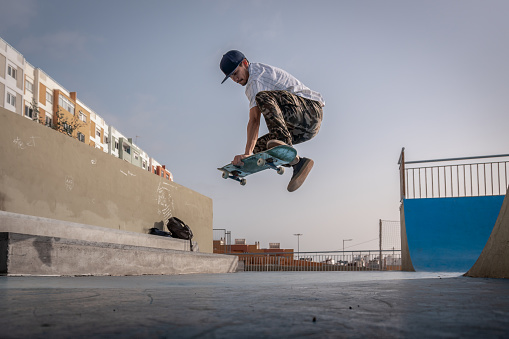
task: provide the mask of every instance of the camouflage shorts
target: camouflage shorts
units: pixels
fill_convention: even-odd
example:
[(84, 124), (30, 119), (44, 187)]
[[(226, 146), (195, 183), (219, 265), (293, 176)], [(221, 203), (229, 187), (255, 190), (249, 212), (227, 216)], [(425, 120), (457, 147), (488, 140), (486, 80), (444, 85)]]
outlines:
[(267, 141), (274, 139), (280, 140), (290, 145), (295, 145), (309, 140), (318, 134), (323, 117), (323, 110), (319, 102), (304, 98), (298, 96), (286, 91), (261, 91), (256, 96), (256, 103), (264, 117), (269, 133), (259, 138), (254, 149), (254, 154), (267, 149)]

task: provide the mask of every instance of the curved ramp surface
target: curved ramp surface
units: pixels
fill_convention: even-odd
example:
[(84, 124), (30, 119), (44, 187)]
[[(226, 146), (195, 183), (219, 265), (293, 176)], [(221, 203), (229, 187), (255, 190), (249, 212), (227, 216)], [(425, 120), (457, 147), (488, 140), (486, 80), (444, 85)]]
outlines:
[(416, 271), (445, 272), (466, 272), (477, 260), (489, 238), (503, 202), (505, 196), (483, 196), (479, 197), (443, 198), (419, 199), (404, 199), (404, 217), (409, 253), (413, 267)]
[(501, 278), (509, 278), (509, 199), (507, 193), (506, 195), (497, 220), (487, 243), (478, 259), (470, 270), (464, 275), (472, 277)]

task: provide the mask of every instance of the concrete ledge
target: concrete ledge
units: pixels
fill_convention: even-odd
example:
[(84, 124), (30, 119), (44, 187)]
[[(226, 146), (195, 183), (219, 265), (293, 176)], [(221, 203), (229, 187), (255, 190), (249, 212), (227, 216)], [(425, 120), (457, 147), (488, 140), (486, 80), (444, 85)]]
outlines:
[(0, 211), (0, 274), (9, 275), (131, 275), (164, 274), (217, 273), (228, 273), (236, 271), (238, 258), (233, 256), (199, 253), (197, 243), (193, 241), (193, 252), (190, 252), (190, 241), (138, 233), (26, 215)]
[[(186, 240), (150, 235), (134, 232), (125, 231), (64, 221), (9, 212), (4, 211), (0, 211), (0, 232), (7, 232), (50, 237), (71, 239), (95, 242), (99, 240), (106, 243), (157, 248), (164, 249), (190, 251), (190, 242)], [(193, 241), (193, 251), (199, 251), (198, 244)]]
[(238, 258), (234, 256), (220, 255), (137, 246), (52, 237), (5, 232), (0, 232), (0, 274), (9, 275), (139, 275), (153, 274), (157, 275), (203, 273), (230, 273), (236, 271)]

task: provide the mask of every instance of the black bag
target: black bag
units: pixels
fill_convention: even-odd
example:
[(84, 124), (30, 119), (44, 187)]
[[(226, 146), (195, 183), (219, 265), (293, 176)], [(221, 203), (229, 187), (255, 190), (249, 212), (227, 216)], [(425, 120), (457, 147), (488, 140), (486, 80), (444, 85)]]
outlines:
[(168, 220), (167, 227), (172, 237), (176, 238), (181, 239), (189, 240), (190, 242), (191, 252), (193, 249), (192, 242), (193, 234), (191, 230), (188, 225), (187, 225), (181, 220), (176, 217), (172, 217)]
[(157, 228), (154, 227), (149, 229), (149, 234), (156, 235), (160, 236), (171, 237), (171, 234), (169, 232), (163, 231)]

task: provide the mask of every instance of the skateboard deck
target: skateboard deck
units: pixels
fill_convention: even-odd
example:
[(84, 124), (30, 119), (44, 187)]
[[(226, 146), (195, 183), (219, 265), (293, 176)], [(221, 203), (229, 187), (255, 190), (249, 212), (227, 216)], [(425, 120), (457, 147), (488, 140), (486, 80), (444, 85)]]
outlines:
[(243, 159), (243, 166), (236, 166), (232, 164), (229, 164), (217, 169), (223, 172), (221, 176), (225, 179), (232, 179), (241, 183), (241, 185), (245, 185), (246, 181), (245, 177), (252, 174), (268, 169), (275, 169), (279, 175), (284, 173), (284, 167), (280, 166), (286, 165), (295, 159), (297, 152), (293, 147), (285, 145), (281, 145), (265, 151), (255, 154)]

